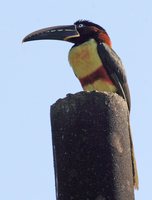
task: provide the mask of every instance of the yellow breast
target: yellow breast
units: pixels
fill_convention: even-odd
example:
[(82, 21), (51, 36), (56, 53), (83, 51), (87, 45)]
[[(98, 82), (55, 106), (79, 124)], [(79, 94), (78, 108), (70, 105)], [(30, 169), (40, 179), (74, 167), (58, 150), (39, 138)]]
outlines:
[(73, 68), (74, 72), (78, 78), (82, 78), (90, 74), (98, 69), (98, 67), (102, 65), (102, 63), (99, 56), (98, 57), (97, 48), (97, 44), (94, 39), (92, 39), (84, 43), (83, 44), (72, 48), (69, 53), (69, 60), (70, 64)]
[(104, 91), (115, 92), (116, 88), (113, 84), (105, 69), (97, 51), (97, 45), (96, 40), (92, 39), (78, 46), (73, 47), (70, 51), (69, 54), (69, 60), (70, 64), (72, 67), (75, 74), (80, 81), (82, 86), (84, 90), (89, 91), (97, 90), (98, 91)]

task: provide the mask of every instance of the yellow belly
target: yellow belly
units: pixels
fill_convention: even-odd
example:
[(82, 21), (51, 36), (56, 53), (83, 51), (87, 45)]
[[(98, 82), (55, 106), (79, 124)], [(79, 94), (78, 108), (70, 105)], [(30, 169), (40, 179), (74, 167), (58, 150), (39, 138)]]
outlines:
[(84, 86), (83, 87), (84, 90), (87, 91), (101, 91), (112, 92), (116, 92), (116, 87), (112, 84), (110, 84), (101, 79), (100, 79), (98, 80), (97, 80), (90, 84), (88, 84)]
[[(72, 67), (75, 74), (80, 81), (84, 90), (89, 91), (97, 90), (98, 91), (103, 91), (116, 92), (116, 88), (113, 84), (111, 80), (111, 83), (109, 78), (108, 80), (106, 75), (105, 78), (103, 73), (103, 77), (101, 72), (100, 71), (101, 76), (96, 74), (97, 75), (93, 75), (101, 69), (102, 72), (103, 70), (103, 64), (98, 54), (97, 49), (97, 44), (95, 40), (93, 39), (90, 40), (78, 46), (73, 47), (70, 51), (69, 54), (69, 60), (70, 64)], [(88, 82), (85, 81), (85, 84), (83, 84), (83, 79), (88, 79)]]

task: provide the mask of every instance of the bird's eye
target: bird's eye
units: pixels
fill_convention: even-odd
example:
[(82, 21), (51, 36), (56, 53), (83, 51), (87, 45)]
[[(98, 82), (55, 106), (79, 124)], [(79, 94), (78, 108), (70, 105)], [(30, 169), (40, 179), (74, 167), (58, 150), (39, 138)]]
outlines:
[(80, 28), (84, 27), (84, 24), (79, 24), (78, 27)]

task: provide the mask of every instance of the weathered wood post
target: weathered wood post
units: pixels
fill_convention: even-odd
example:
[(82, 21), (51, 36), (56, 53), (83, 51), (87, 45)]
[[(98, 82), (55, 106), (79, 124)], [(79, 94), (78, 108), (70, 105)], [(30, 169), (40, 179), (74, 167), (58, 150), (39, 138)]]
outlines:
[(54, 161), (56, 185), (56, 190), (57, 200), (134, 200), (134, 195), (132, 169), (129, 134), (128, 123), (128, 110), (126, 102), (121, 97), (116, 94), (93, 92), (81, 92), (73, 95), (69, 94), (66, 98), (58, 100), (55, 104), (51, 106), (51, 119), (52, 131), (53, 147)]

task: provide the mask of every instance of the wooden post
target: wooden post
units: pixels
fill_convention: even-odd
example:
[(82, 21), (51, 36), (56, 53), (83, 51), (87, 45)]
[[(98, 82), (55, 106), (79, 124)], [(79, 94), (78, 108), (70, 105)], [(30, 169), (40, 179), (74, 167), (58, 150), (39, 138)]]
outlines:
[(58, 100), (55, 104), (51, 106), (51, 121), (52, 129), (53, 149), (55, 173), (56, 185), (56, 190), (57, 200), (133, 200), (134, 198), (133, 180), (132, 169), (128, 123), (128, 110), (126, 102), (121, 97), (116, 94), (93, 92), (81, 92), (73, 95), (69, 94), (66, 98)]

